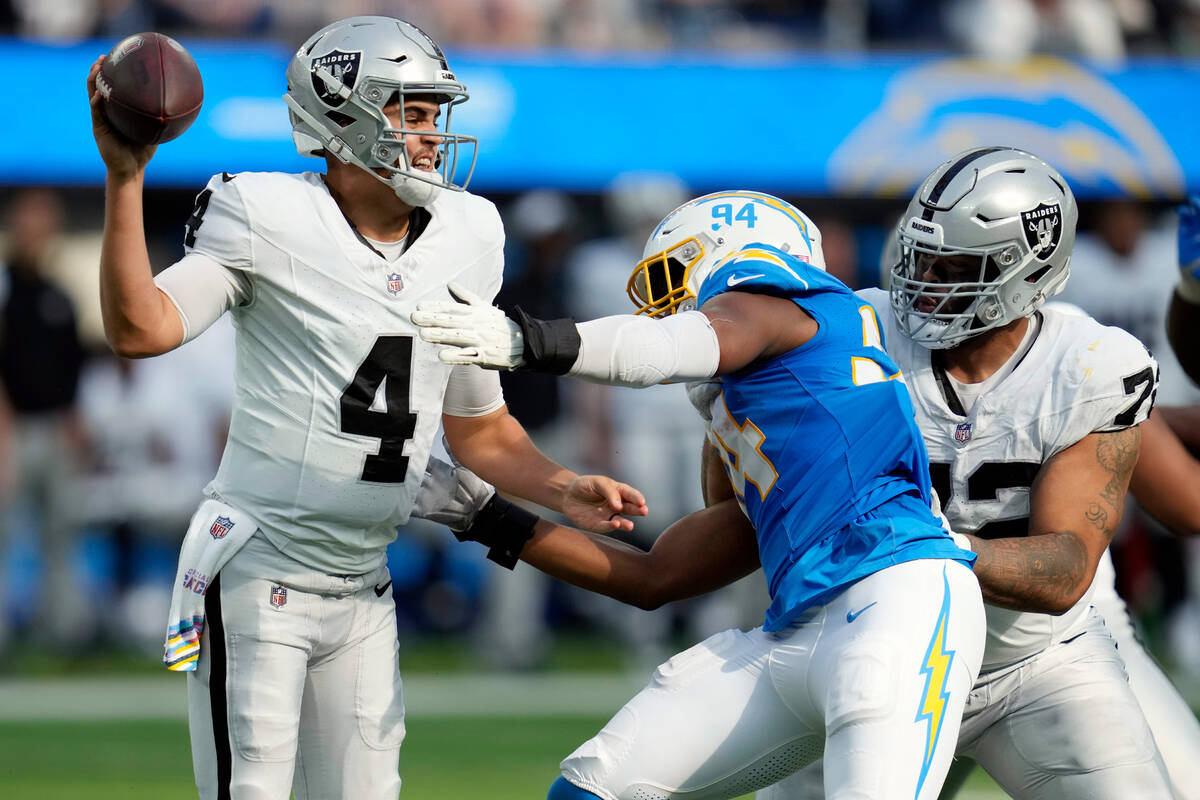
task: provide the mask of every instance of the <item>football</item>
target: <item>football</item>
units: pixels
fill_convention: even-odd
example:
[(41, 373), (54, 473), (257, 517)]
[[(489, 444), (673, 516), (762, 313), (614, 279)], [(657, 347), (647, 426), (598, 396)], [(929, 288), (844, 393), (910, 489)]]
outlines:
[(97, 86), (102, 98), (101, 108), (106, 120), (121, 135), (139, 145), (159, 144), (178, 137), (190, 126), (199, 113), (203, 99), (203, 86), (200, 73), (192, 56), (174, 39), (154, 31), (129, 36), (117, 43), (108, 54), (97, 77)]

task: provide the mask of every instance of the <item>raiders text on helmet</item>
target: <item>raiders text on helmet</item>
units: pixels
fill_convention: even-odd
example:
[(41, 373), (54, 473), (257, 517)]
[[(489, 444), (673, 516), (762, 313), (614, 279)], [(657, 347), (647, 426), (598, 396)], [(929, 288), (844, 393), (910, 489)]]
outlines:
[[(899, 227), (900, 258), (891, 271), (891, 303), (900, 327), (912, 340), (934, 349), (949, 348), (983, 332), (1031, 314), (1047, 299), (1061, 290), (1068, 276), (1078, 214), (1075, 198), (1065, 180), (1052, 166), (1028, 152), (1006, 147), (984, 147), (962, 153), (940, 166), (925, 180), (910, 203)], [(926, 270), (933, 259), (962, 257), (979, 266), (970, 279), (954, 282), (926, 281)]]
[[(444, 55), (436, 43), (417, 27), (400, 20), (376, 15), (347, 18), (321, 29), (303, 44), (287, 67), (288, 93), (283, 97), (289, 108), (295, 146), (302, 155), (318, 157), (328, 153), (344, 162), (357, 165), (390, 185), (401, 199), (413, 206), (424, 206), (433, 200), (439, 189), (463, 190), (469, 181), (476, 157), (476, 138), (449, 132), (452, 107), (468, 99), (468, 92), (449, 69)], [(433, 100), (445, 108), (436, 135), (441, 139), (436, 167), (431, 172), (410, 165), (405, 136), (429, 136), (429, 131), (393, 127), (382, 110), (390, 103), (414, 99)], [(459, 145), (470, 145), (470, 159), (464, 180), (454, 181), (460, 162)]]
[(627, 292), (639, 310), (635, 313), (659, 316), (694, 309), (701, 284), (714, 268), (749, 245), (757, 243), (776, 247), (823, 270), (825, 266), (819, 231), (807, 217), (785, 201), (767, 194), (749, 191), (725, 191), (706, 195), (688, 202), (673, 211), (659, 223), (646, 242), (642, 259), (635, 268), (627, 286)]

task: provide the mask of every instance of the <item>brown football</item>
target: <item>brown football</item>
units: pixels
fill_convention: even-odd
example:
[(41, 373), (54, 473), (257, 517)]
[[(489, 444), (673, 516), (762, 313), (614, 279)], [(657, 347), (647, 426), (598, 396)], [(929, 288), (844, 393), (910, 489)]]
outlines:
[(142, 145), (159, 144), (176, 138), (190, 126), (200, 111), (203, 99), (203, 86), (200, 73), (191, 55), (174, 39), (154, 31), (129, 36), (117, 43), (104, 60), (97, 78), (97, 85), (102, 97), (101, 109), (106, 119), (117, 132), (133, 142)]

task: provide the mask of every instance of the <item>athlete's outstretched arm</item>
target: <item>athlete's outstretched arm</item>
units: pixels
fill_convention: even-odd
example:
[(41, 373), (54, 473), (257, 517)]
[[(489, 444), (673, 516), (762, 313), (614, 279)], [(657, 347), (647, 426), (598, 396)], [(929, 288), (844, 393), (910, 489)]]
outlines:
[(586, 533), (541, 520), (521, 554), (521, 560), (556, 578), (644, 609), (654, 609), (666, 603), (701, 595), (732, 583), (759, 568), (757, 541), (752, 527), (735, 500), (730, 499), (693, 513), (674, 523), (658, 537), (650, 551), (646, 552), (605, 536)]
[(1060, 614), (1070, 609), (1084, 594), (1091, 582), (1098, 562), (1120, 521), (1126, 493), (1139, 452), (1140, 430), (1136, 427), (1109, 433), (1092, 433), (1044, 463), (1031, 489), (1029, 536), (995, 539), (967, 538), (978, 556), (974, 569), (987, 603), (1016, 610)]
[(628, 516), (643, 516), (648, 512), (641, 492), (626, 484), (595, 476), (580, 476), (549, 458), (537, 448), (519, 422), (503, 406), (487, 415), (470, 417), (443, 414), (443, 426), (450, 450), (461, 463), (503, 492), (521, 497), (553, 510), (565, 513), (574, 524), (599, 533), (633, 529), (633, 523)]
[(572, 319), (538, 320), (519, 313), (517, 321), (460, 288), (450, 285), (457, 302), (422, 302), (411, 316), (426, 341), (447, 345), (438, 355), (447, 364), (472, 364), (494, 369), (524, 369), (568, 375), (600, 383), (642, 388), (664, 382), (694, 381), (729, 373), (803, 345), (817, 332), (817, 323), (794, 303), (784, 298), (742, 291), (725, 292), (709, 300), (699, 311), (682, 312), (658, 320), (636, 315), (614, 315), (576, 324)]
[(144, 232), (142, 194), (145, 168), (157, 147), (133, 145), (118, 137), (107, 124), (100, 111), (101, 96), (95, 82), (103, 60), (103, 55), (91, 67), (87, 81), (94, 136), (100, 154), (106, 166), (105, 218), (101, 256), (100, 296), (105, 333), (110, 346), (119, 355), (132, 358), (156, 355), (174, 348), (182, 342), (184, 329), (178, 312), (170, 300), (154, 283)]
[(1185, 412), (1189, 409), (1156, 408), (1147, 420), (1140, 425), (1141, 437), (1140, 453), (1130, 483), (1130, 491), (1148, 513), (1179, 536), (1194, 536), (1200, 533), (1200, 462), (1190, 454), (1169, 423), (1171, 410)]
[(1159, 416), (1186, 448), (1193, 453), (1200, 453), (1200, 405), (1170, 406), (1155, 407), (1153, 413)]

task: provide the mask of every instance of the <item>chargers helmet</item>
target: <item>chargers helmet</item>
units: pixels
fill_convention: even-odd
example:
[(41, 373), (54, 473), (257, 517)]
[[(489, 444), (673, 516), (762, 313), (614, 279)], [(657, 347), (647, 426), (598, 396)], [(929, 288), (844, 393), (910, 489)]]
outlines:
[(707, 276), (718, 266), (751, 244), (766, 244), (780, 249), (823, 270), (825, 263), (818, 229), (802, 212), (777, 197), (753, 191), (723, 191), (693, 199), (673, 211), (660, 222), (646, 242), (642, 259), (635, 268), (627, 284), (627, 293), (638, 309), (636, 313), (656, 317), (694, 309), (700, 287)]
[[(289, 109), (295, 146), (301, 155), (319, 157), (329, 153), (345, 163), (352, 163), (389, 184), (400, 198), (412, 206), (427, 206), (442, 188), (461, 192), (469, 182), (475, 163), (477, 139), (449, 132), (452, 107), (468, 100), (468, 91), (450, 70), (440, 47), (419, 28), (401, 20), (379, 16), (360, 16), (339, 20), (314, 33), (295, 54), (286, 71), (288, 89), (283, 98)], [(400, 103), (415, 95), (431, 96), (446, 109), (439, 123), (439, 162), (433, 171), (421, 171), (411, 165), (404, 138), (408, 135), (428, 135), (428, 131), (393, 127), (382, 109), (398, 97)], [(459, 145), (470, 145), (471, 156), (466, 178), (457, 184), (454, 179), (460, 162)]]
[[(1013, 147), (984, 147), (961, 153), (937, 168), (920, 186), (908, 207), (898, 230), (900, 257), (891, 270), (890, 301), (901, 330), (913, 340), (931, 349), (951, 348), (978, 334), (1032, 314), (1045, 300), (1061, 291), (1068, 277), (1078, 215), (1074, 194), (1060, 173), (1037, 156)], [(933, 258), (958, 256), (979, 264), (968, 281), (944, 282), (924, 280)]]

